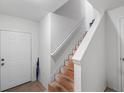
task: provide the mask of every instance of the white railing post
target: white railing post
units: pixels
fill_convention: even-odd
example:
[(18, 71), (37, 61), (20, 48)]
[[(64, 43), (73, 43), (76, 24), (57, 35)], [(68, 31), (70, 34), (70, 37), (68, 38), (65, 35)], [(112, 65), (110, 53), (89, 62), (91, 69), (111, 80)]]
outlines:
[(79, 64), (75, 62), (74, 63), (74, 91), (77, 92), (81, 92), (82, 91), (81, 86), (81, 64)]

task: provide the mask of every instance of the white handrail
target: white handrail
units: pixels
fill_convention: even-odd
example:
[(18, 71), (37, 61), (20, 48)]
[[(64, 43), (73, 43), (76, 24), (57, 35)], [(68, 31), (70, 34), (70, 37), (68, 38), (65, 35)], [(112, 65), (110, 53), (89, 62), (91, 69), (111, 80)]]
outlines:
[(96, 31), (96, 30), (100, 23), (103, 17), (104, 13), (100, 15), (98, 13), (98, 15), (94, 23), (91, 28), (87, 33), (87, 34), (79, 47), (72, 59), (73, 59), (75, 64), (80, 64), (78, 65), (82, 64), (80, 62), (85, 54), (86, 50), (87, 50), (88, 46), (90, 43)]
[(74, 26), (71, 30), (73, 31), (64, 39), (66, 40), (62, 40), (64, 41), (56, 48), (54, 52), (51, 53), (51, 56), (53, 56), (57, 54), (60, 49), (61, 51), (61, 49), (63, 46), (70, 38), (76, 30), (81, 24), (84, 19), (82, 19), (82, 20), (78, 22), (76, 26)]

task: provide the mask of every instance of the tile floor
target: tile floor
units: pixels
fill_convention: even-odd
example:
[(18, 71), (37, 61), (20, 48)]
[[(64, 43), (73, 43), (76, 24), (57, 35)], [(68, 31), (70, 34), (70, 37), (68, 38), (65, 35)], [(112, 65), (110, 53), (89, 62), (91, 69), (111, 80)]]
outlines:
[(41, 83), (37, 81), (33, 82), (29, 82), (18, 86), (7, 90), (4, 92), (44, 92), (45, 90), (45, 89)]

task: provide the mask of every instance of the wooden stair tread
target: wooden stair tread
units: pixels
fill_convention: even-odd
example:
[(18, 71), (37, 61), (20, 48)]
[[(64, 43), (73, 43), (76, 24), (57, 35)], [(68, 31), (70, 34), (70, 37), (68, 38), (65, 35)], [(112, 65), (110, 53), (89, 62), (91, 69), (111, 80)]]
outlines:
[(74, 64), (70, 62), (65, 62), (66, 65), (70, 66), (74, 66)]
[(58, 75), (60, 74), (56, 75), (55, 80), (60, 84), (65, 87), (68, 91), (72, 92), (74, 88), (74, 84), (73, 80), (63, 76), (64, 75)]
[(74, 48), (72, 51), (73, 56), (76, 52), (78, 47), (77, 45), (75, 50)]
[(66, 64), (63, 66), (67, 68), (66, 69), (73, 71), (74, 71), (74, 65)]
[(62, 68), (61, 66), (61, 69), (67, 71), (67, 70), (72, 72), (73, 73), (74, 72), (73, 69), (67, 66), (63, 66)]
[(68, 69), (67, 70), (67, 66), (66, 68), (65, 66), (61, 68), (61, 73), (73, 79), (74, 79), (74, 71), (72, 71)]
[(71, 61), (66, 60), (65, 62), (65, 66), (70, 67), (68, 68), (72, 69), (73, 72), (74, 70), (74, 63)]
[(75, 81), (71, 78), (61, 73), (60, 73), (55, 76), (61, 78), (59, 79), (64, 79), (68, 81), (69, 82), (75, 83), (73, 82)]
[(49, 92), (68, 92), (68, 91), (65, 87), (58, 83), (58, 82), (55, 81), (53, 82), (48, 85), (48, 88)]
[(69, 54), (67, 60), (66, 60), (64, 65), (62, 68), (61, 66), (60, 73), (58, 73), (55, 77), (55, 81), (49, 84), (48, 86), (49, 92), (73, 92), (74, 90), (74, 64), (72, 58), (76, 52), (80, 45), (87, 33), (87, 31), (85, 31), (80, 39), (75, 46), (73, 50), (72, 48), (72, 54)]
[(68, 60), (72, 60), (73, 54), (69, 54), (68, 59)]
[(73, 64), (73, 60), (71, 59), (66, 59), (65, 62), (69, 62)]

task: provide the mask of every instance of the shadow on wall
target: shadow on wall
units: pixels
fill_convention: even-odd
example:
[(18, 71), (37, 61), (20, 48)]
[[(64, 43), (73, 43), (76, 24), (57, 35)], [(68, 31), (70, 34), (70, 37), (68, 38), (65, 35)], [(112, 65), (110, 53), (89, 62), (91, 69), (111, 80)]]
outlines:
[[(69, 0), (67, 3), (54, 12), (54, 13), (67, 17), (72, 19), (79, 20), (85, 17), (83, 16), (85, 15), (84, 12), (85, 11), (84, 8), (84, 0)], [(77, 6), (78, 6), (78, 7), (77, 8)]]
[(90, 28), (91, 27), (95, 21), (95, 20), (94, 18), (91, 23), (89, 23)]

